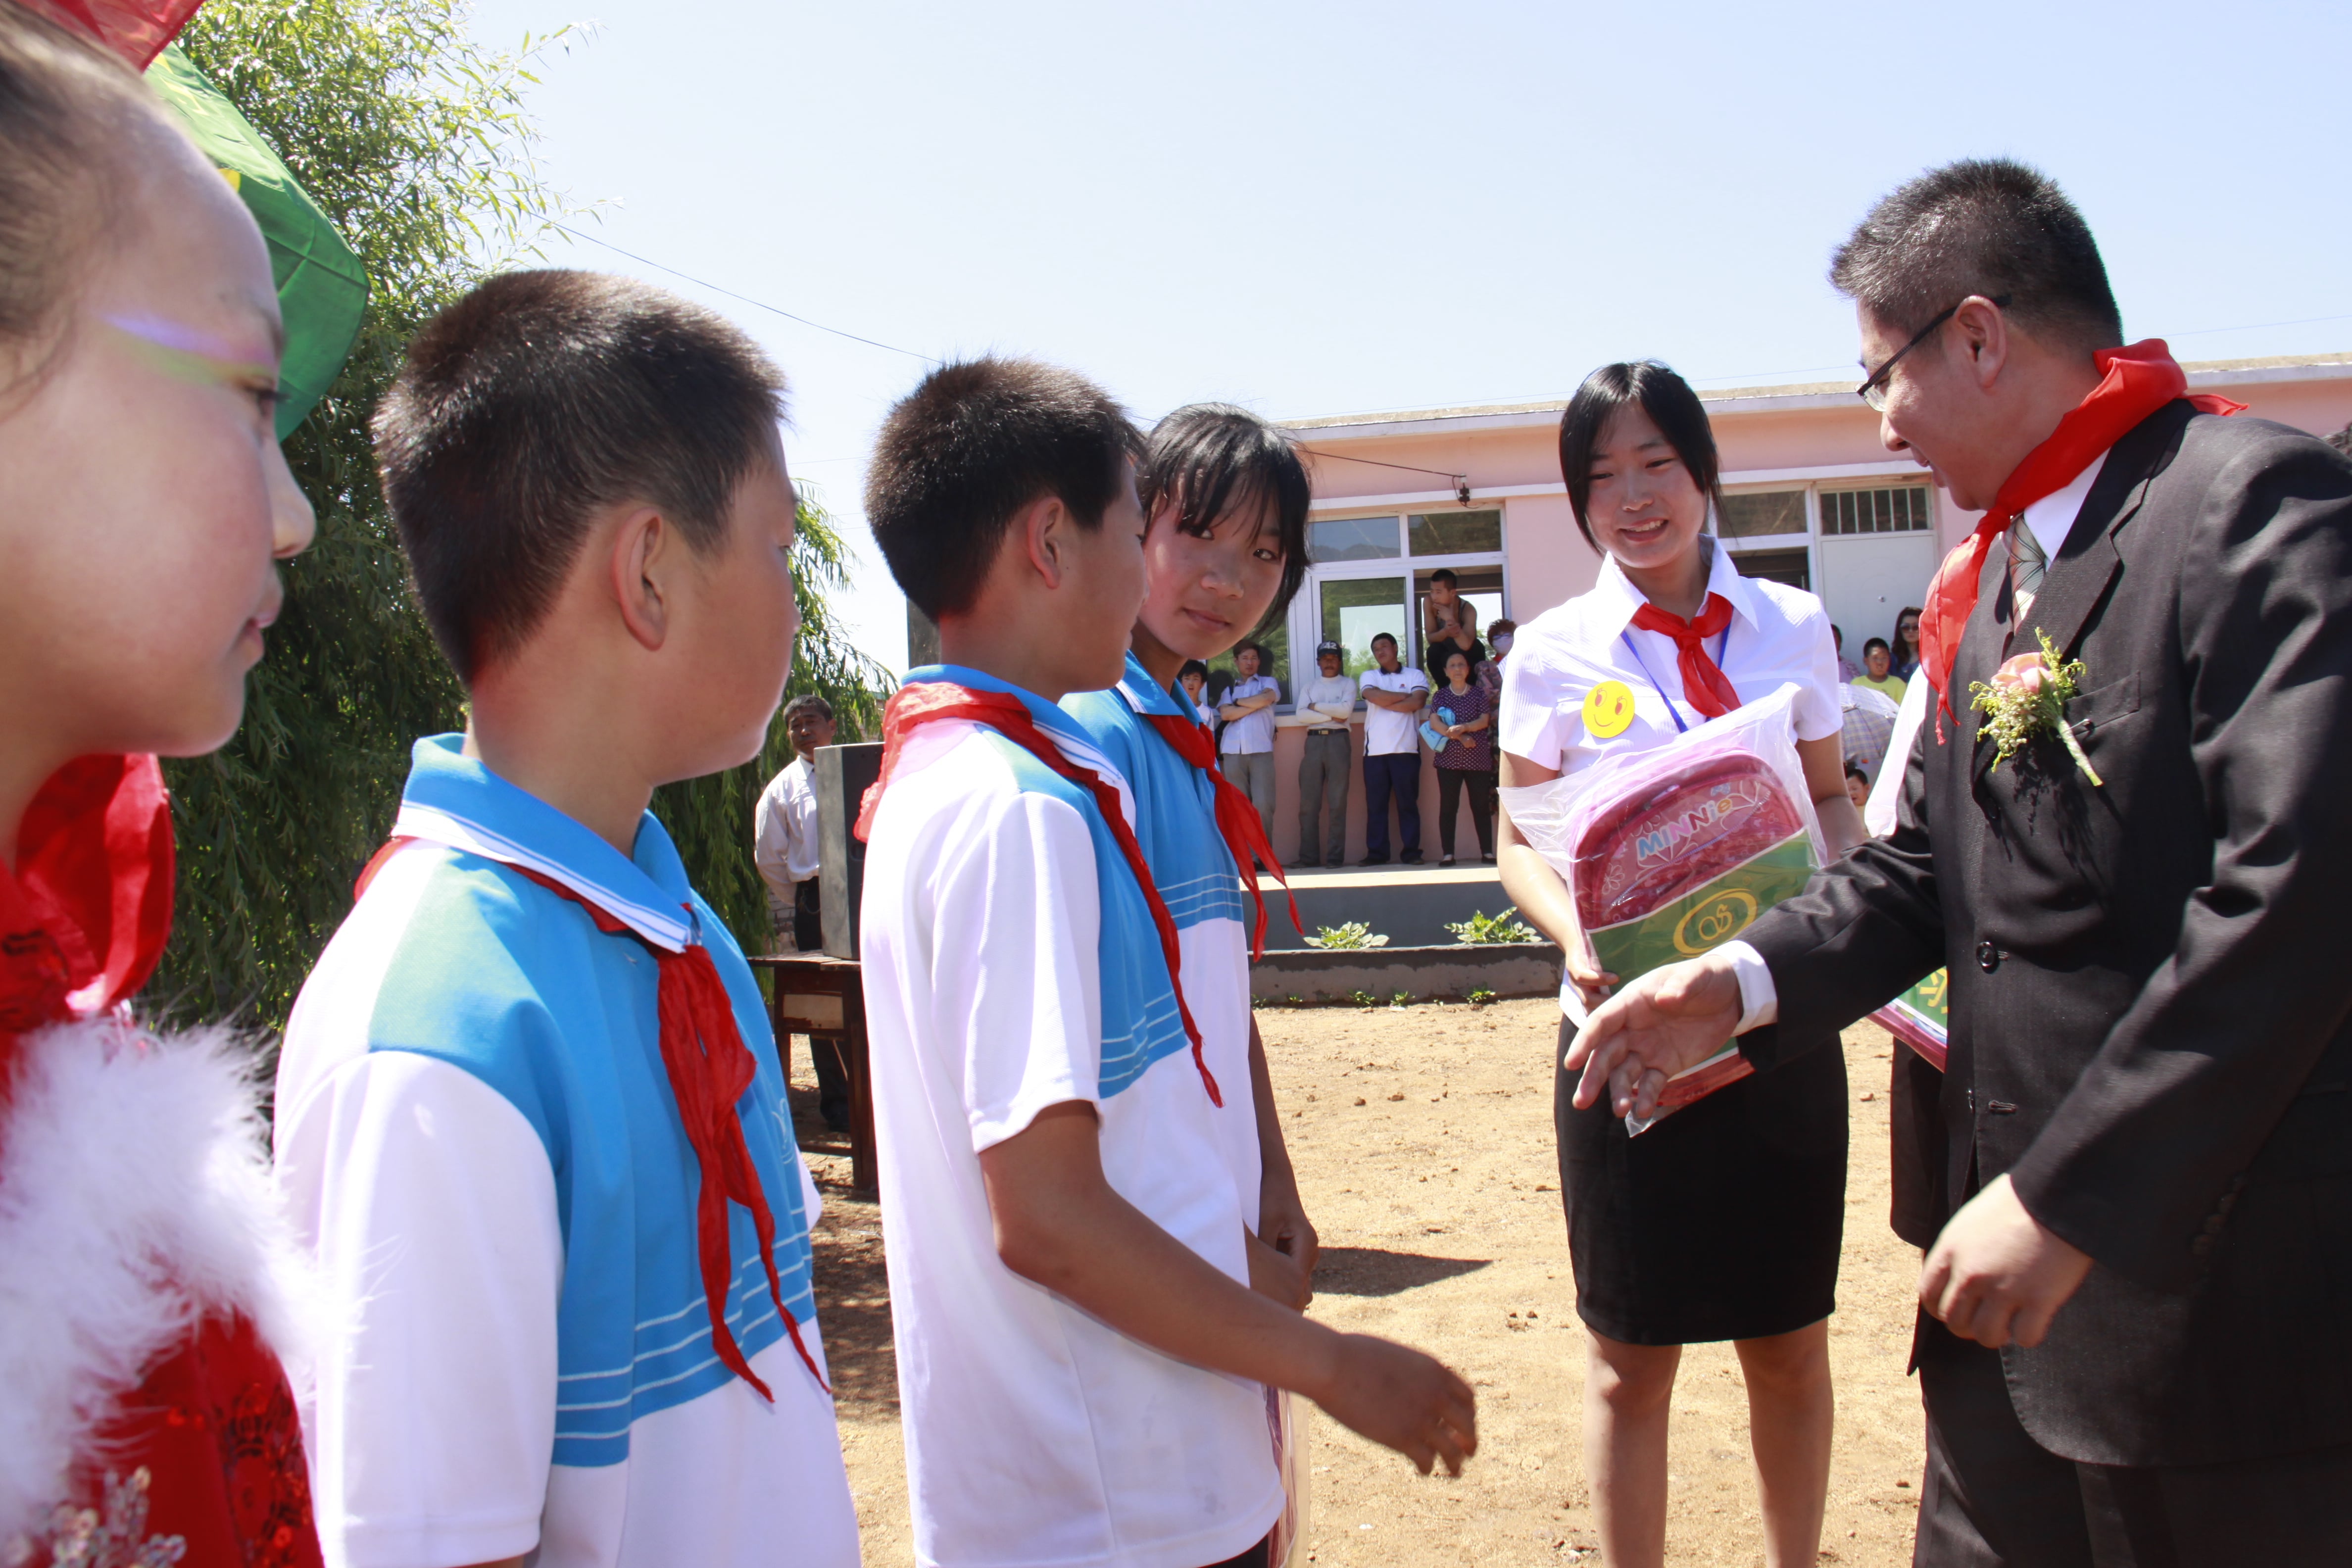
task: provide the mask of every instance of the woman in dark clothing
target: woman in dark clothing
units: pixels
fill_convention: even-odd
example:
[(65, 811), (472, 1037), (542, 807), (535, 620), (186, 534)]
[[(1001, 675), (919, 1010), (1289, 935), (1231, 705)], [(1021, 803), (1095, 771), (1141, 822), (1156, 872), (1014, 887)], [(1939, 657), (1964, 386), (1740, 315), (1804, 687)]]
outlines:
[(1440, 865), (1453, 865), (1459, 803), (1466, 781), (1482, 864), (1494, 864), (1493, 825), (1496, 784), (1492, 718), (1487, 695), (1471, 681), (1470, 658), (1458, 649), (1447, 652), (1443, 664), (1444, 681), (1431, 704), (1430, 728), (1446, 739), (1434, 762), (1440, 790), (1439, 817)]

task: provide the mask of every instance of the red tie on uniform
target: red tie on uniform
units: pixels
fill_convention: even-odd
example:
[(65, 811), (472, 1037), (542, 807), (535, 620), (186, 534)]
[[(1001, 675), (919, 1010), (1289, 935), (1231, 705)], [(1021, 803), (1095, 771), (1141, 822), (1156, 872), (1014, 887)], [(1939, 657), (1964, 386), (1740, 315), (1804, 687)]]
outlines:
[(1734, 612), (1728, 601), (1718, 594), (1709, 593), (1699, 615), (1688, 621), (1645, 603), (1633, 614), (1633, 626), (1669, 637), (1677, 645), (1679, 670), (1686, 701), (1706, 719), (1717, 718), (1743, 705), (1734, 687), (1707, 653), (1704, 642), (1727, 629)]
[[(804, 1365), (822, 1388), (832, 1393), (803, 1339), (795, 1315), (783, 1304), (772, 1252), (774, 1223), (734, 1108), (755, 1078), (756, 1062), (742, 1041), (725, 987), (705, 946), (696, 942), (675, 953), (658, 947), (572, 889), (526, 867), (506, 862), (509, 869), (584, 909), (600, 932), (635, 936), (656, 959), (658, 1038), (664, 1066), (698, 1170), (698, 1251), (715, 1351), (724, 1364), (772, 1404), (771, 1388), (751, 1371), (725, 1319), (732, 1272), (728, 1218), (729, 1200), (743, 1205), (752, 1215), (759, 1252), (778, 1311)], [(394, 837), (363, 868), (354, 895), (362, 895), (384, 862), (412, 839)]]
[(887, 704), (884, 716), (884, 752), (876, 782), (866, 791), (854, 831), (861, 842), (868, 840), (873, 819), (898, 762), (906, 736), (922, 724), (956, 718), (989, 727), (1030, 752), (1052, 771), (1089, 792), (1143, 893), (1158, 930), (1174, 997), (1197, 1068), (1213, 1105), (1223, 1106), (1220, 1089), (1205, 1062), (1201, 1035), (1185, 1001), (1181, 980), (1181, 953), (1175, 926), (1123, 812), (1117, 786), (1065, 756), (1017, 697), (935, 681), (902, 686)]
[[(1984, 563), (1992, 545), (2032, 504), (2068, 486), (2117, 440), (2167, 404), (2186, 395), (2186, 376), (2162, 340), (2150, 339), (2126, 347), (2098, 350), (2093, 358), (2104, 379), (2008, 477), (1970, 537), (1945, 558), (1927, 594), (1919, 625), (1922, 668), (1937, 696), (1937, 735), (1941, 743), (1943, 713), (1953, 711), (1949, 689), (1952, 670), (1966, 625), (1977, 603)], [(2201, 412), (2225, 416), (2242, 411), (2246, 405), (2217, 395), (2198, 394), (2186, 399)]]
[(1294, 899), (1254, 804), (1216, 767), (1213, 743), (1206, 726), (1172, 715), (1143, 714), (1145, 719), (1185, 762), (1205, 773), (1213, 784), (1215, 821), (1255, 903), (1252, 962), (1263, 958), (1266, 911), (1253, 860), (1262, 861), (1290, 898), (1290, 912), (1295, 929), (1303, 932)]

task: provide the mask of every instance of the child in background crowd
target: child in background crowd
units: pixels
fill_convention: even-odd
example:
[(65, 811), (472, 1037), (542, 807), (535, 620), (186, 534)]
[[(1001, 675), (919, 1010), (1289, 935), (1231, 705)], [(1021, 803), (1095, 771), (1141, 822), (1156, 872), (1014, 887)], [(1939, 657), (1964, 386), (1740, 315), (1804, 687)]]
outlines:
[(793, 1145), (768, 1014), (749, 967), (647, 807), (654, 789), (755, 757), (782, 694), (797, 620), (789, 562), (795, 508), (777, 436), (782, 379), (749, 339), (713, 314), (641, 284), (588, 273), (536, 270), (493, 278), (426, 325), (376, 416), (377, 459), (426, 620), (468, 691), (469, 729), (420, 741), (393, 837), (296, 1003), (278, 1076), (277, 1166), (339, 1327), (322, 1351), (310, 1436), (330, 1562), (419, 1568), (520, 1560), (635, 1568), (771, 1564), (787, 1530), (793, 1563), (853, 1568), (860, 1555), (809, 1291), (814, 1189)]
[(249, 1056), (222, 1031), (165, 1037), (144, 1032), (127, 1008), (160, 960), (171, 921), (174, 846), (158, 755), (199, 756), (230, 738), (282, 594), (275, 563), (307, 547), (314, 522), (274, 434), (281, 322), (268, 254), (252, 216), (119, 58), (11, 5), (0, 4), (0, 1563), (318, 1564), (294, 1402), (278, 1352), (301, 1345), (269, 1248), (282, 1230), (258, 1155), (263, 1129)]
[(1906, 689), (1907, 681), (1891, 673), (1889, 646), (1883, 638), (1872, 637), (1864, 643), (1864, 673), (1850, 680), (1849, 684), (1879, 693), (1899, 705)]
[[(1265, 910), (1251, 860), (1273, 866), (1273, 852), (1238, 786), (1213, 769), (1205, 732), (1185, 726), (1181, 703), (1167, 685), (1169, 670), (1222, 656), (1245, 630), (1282, 613), (1304, 576), (1310, 482), (1288, 438), (1257, 416), (1230, 405), (1199, 405), (1171, 412), (1153, 430), (1136, 488), (1146, 516), (1146, 595), (1118, 685), (1062, 700), (1129, 783), (1143, 858), (1178, 929), (1182, 991), (1201, 1034), (1211, 1076), (1238, 1090), (1213, 1116), (1228, 1159), (1249, 1236), (1250, 1279), (1265, 1294), (1302, 1309), (1308, 1300), (1317, 1240), (1300, 1201), (1250, 1003), (1249, 963), (1263, 950)], [(1255, 909), (1245, 912), (1240, 885), (1247, 881)]]
[(1179, 673), (1178, 683), (1185, 694), (1185, 700), (1198, 722), (1206, 727), (1213, 727), (1217, 717), (1214, 708), (1207, 703), (1204, 694), (1209, 670), (1207, 664), (1201, 659), (1187, 659)]
[(944, 664), (913, 669), (886, 714), (886, 762), (865, 814), (869, 837), (862, 934), (888, 1256), (917, 1558), (927, 1565), (1053, 1563), (1058, 1568), (1181, 1568), (1257, 1563), (1285, 1503), (1260, 1384), (1299, 1390), (1352, 1429), (1450, 1471), (1475, 1447), (1471, 1389), (1429, 1357), (1375, 1339), (1337, 1334), (1249, 1288), (1249, 1223), (1217, 1117), (1251, 1089), (1215, 1082), (1185, 1004), (1176, 926), (1152, 881), (1130, 821), (1135, 785), (1055, 701), (1118, 683), (1148, 587), (1133, 466), (1140, 438), (1111, 399), (1074, 374), (1029, 362), (983, 359), (935, 371), (886, 420), (868, 481), (867, 515), (898, 585), (938, 625)]

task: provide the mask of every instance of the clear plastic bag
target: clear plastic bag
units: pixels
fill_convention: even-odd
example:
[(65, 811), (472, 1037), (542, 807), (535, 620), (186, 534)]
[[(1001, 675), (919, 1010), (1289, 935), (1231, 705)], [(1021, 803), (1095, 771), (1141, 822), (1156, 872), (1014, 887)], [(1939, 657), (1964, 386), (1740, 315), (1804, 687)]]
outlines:
[[(1801, 688), (1787, 683), (1768, 696), (1694, 728), (1661, 747), (1611, 756), (1552, 782), (1499, 791), (1513, 825), (1562, 877), (1577, 906), (1580, 953), (1590, 967), (1628, 981), (1651, 969), (1701, 953), (1735, 938), (1766, 909), (1801, 889), (1827, 857), (1793, 740), (1792, 706)], [(1670, 1080), (1655, 1117), (1626, 1121), (1635, 1135), (1668, 1114), (1751, 1071), (1728, 1040), (1721, 1051)]]

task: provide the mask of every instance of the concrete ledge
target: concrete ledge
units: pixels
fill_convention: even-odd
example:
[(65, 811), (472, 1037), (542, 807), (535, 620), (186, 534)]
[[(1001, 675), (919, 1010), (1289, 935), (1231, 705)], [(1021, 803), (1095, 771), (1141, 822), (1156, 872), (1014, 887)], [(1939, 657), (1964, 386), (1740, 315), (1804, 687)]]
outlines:
[(1305, 1002), (1347, 1001), (1360, 990), (1385, 1002), (1400, 991), (1417, 999), (1466, 997), (1472, 991), (1486, 990), (1503, 997), (1553, 995), (1559, 991), (1563, 959), (1561, 950), (1552, 943), (1458, 944), (1331, 951), (1314, 949), (1270, 952), (1250, 970), (1253, 1001), (1277, 1002), (1295, 997)]

